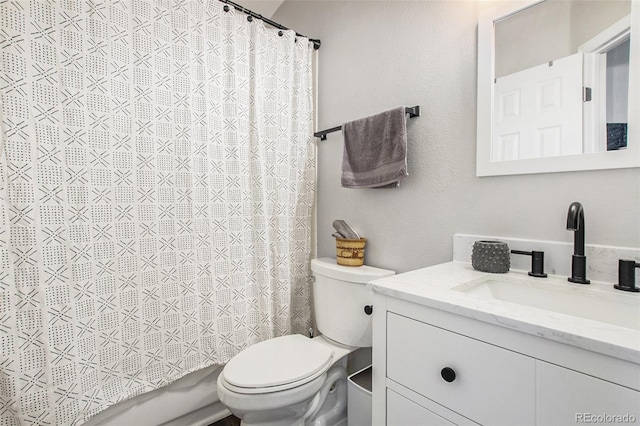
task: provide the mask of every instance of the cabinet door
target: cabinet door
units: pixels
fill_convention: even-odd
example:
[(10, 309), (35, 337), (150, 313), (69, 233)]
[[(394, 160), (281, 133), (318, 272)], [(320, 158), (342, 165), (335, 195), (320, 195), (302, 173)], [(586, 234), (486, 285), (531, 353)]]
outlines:
[(402, 316), (389, 313), (387, 319), (387, 377), (425, 397), (459, 414), (479, 423), (489, 425), (533, 425), (535, 421), (535, 359)]
[(455, 424), (389, 389), (387, 389), (387, 426), (455, 426)]
[(571, 370), (541, 361), (537, 361), (536, 369), (537, 383), (537, 424), (542, 426), (549, 425), (553, 426), (584, 424), (633, 424), (640, 420), (640, 392)]

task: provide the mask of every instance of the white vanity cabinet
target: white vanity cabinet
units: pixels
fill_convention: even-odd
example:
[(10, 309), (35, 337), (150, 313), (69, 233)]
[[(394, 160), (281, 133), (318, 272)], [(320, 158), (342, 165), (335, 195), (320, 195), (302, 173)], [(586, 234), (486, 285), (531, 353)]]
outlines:
[[(543, 425), (562, 425), (586, 423), (623, 424), (632, 424), (640, 422), (640, 392), (594, 377), (541, 361), (537, 361), (536, 368), (536, 385), (537, 423)], [(640, 376), (640, 369), (634, 373)]]
[[(387, 377), (448, 408), (479, 423), (488, 425), (511, 424), (516, 417), (520, 425), (534, 425), (535, 401), (535, 360), (531, 358), (431, 325), (390, 312), (387, 315)], [(486, 407), (498, 402), (501, 408), (487, 411)]]
[(640, 422), (640, 367), (636, 364), (436, 309), (381, 294), (374, 294), (373, 391), (373, 424), (394, 426), (483, 424), (488, 425), (570, 425), (590, 423), (622, 424)]
[(455, 423), (451, 422), (405, 397), (388, 388), (386, 392), (387, 400), (386, 411), (387, 424), (394, 425), (410, 425), (414, 424), (418, 421), (423, 424), (438, 425), (455, 425)]

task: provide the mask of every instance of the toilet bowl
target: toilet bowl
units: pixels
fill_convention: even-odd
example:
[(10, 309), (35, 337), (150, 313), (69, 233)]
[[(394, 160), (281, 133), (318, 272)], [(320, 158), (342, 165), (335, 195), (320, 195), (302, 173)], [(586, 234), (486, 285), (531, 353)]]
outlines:
[[(346, 394), (346, 369), (340, 362), (336, 362), (355, 349), (337, 344), (321, 336), (311, 339), (301, 335), (291, 335), (274, 338), (252, 346), (239, 354), (230, 361), (218, 378), (218, 393), (221, 401), (246, 425), (278, 425), (309, 424), (310, 419), (320, 418), (323, 413), (329, 419), (332, 409), (337, 412), (335, 417), (339, 416), (346, 407), (346, 400), (340, 410), (335, 410), (336, 404), (340, 399), (332, 394)], [(330, 424), (325, 422), (316, 425)]]
[(258, 343), (247, 348), (229, 361), (218, 378), (217, 386), (220, 399), (234, 415), (240, 418), (243, 425), (275, 426), (296, 425), (334, 426), (346, 423), (346, 356), (359, 347), (371, 346), (371, 318), (363, 307), (370, 305), (371, 296), (366, 289), (366, 282), (394, 274), (392, 271), (366, 266), (354, 268), (337, 265), (335, 259), (313, 259), (311, 268), (315, 278), (313, 288), (316, 323), (322, 335), (312, 339), (301, 335), (281, 336)]

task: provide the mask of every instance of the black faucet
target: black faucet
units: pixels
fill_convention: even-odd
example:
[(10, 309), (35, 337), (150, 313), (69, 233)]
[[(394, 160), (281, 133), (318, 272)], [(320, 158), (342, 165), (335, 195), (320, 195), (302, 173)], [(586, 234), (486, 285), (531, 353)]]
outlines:
[(574, 253), (572, 256), (572, 272), (571, 277), (568, 277), (568, 281), (581, 284), (588, 284), (591, 282), (586, 277), (585, 235), (584, 213), (583, 206), (578, 202), (573, 202), (569, 207), (567, 215), (567, 230), (574, 231)]

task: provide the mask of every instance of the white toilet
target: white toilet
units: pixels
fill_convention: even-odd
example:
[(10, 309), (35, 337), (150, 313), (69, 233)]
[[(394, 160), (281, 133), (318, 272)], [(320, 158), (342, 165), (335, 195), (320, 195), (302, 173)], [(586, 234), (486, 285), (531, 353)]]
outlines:
[(282, 336), (258, 343), (247, 348), (229, 361), (218, 378), (217, 387), (220, 399), (234, 415), (241, 419), (243, 425), (277, 426), (292, 425), (332, 426), (346, 423), (346, 362), (337, 362), (359, 347), (370, 347), (372, 342), (370, 307), (371, 295), (366, 289), (366, 282), (395, 274), (391, 271), (367, 266), (351, 267), (337, 265), (335, 258), (312, 259), (311, 267), (315, 280), (313, 287), (314, 313), (317, 327), (323, 335), (311, 339), (301, 335)]

